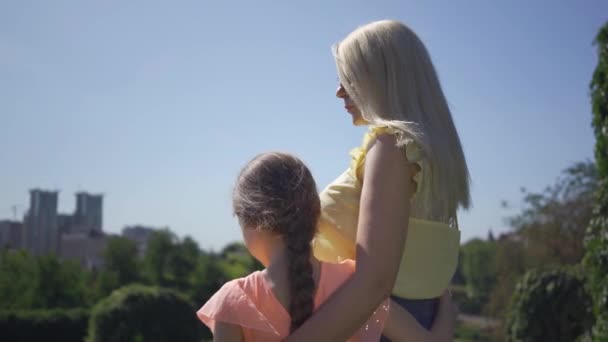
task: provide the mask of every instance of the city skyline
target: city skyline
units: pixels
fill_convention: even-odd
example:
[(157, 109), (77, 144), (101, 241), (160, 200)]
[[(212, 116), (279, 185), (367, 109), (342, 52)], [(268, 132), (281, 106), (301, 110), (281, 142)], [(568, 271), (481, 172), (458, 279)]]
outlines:
[(10, 1), (0, 4), (0, 138), (0, 198), (0, 217), (12, 218), (16, 203), (21, 217), (28, 203), (27, 188), (60, 189), (59, 213), (73, 210), (77, 198), (62, 195), (86, 188), (104, 194), (104, 230), (118, 233), (123, 226), (137, 224), (168, 226), (179, 236), (192, 236), (202, 248), (218, 250), (230, 242), (242, 240), (240, 230), (232, 214), (230, 194), (240, 168), (257, 153), (276, 149), (296, 154), (309, 165), (320, 190), (348, 167), (350, 150), (360, 144), (364, 128), (351, 126), (350, 117), (334, 94), (338, 81), (330, 47), (358, 26), (371, 21), (388, 18), (403, 21), (416, 31), (427, 47), (435, 65), (461, 140), (472, 178), (472, 210), (459, 213), (462, 241), (486, 236), (489, 228), (497, 235), (510, 229), (503, 219), (521, 211), (522, 187), (537, 193), (556, 181), (561, 171), (578, 161), (594, 158), (589, 83), (598, 57), (592, 41), (608, 10), (608, 1), (594, 0), (582, 3), (548, 1), (470, 1), (466, 6), (447, 1), (403, 2), (332, 2), (312, 1), (275, 4), (268, 2), (153, 4), (145, 1), (82, 3), (61, 0), (24, 6)]
[[(23, 223), (27, 220), (28, 213), (36, 207), (35, 202), (36, 194), (50, 194), (57, 196), (56, 203), (56, 211), (59, 228), (61, 225), (61, 218), (72, 217), (74, 221), (64, 223), (76, 226), (80, 226), (78, 230), (83, 231), (88, 231), (92, 230), (102, 232), (104, 232), (103, 225), (103, 199), (104, 193), (92, 192), (80, 189), (73, 194), (76, 199), (74, 202), (73, 211), (65, 210), (68, 206), (63, 206), (63, 210), (59, 207), (61, 190), (57, 188), (51, 189), (38, 186), (31, 188), (27, 191), (30, 195), (29, 205), (16, 204), (11, 207), (11, 211), (17, 206), (24, 209), (19, 214), (13, 213), (11, 217), (0, 216), (0, 222), (14, 222)], [(170, 229), (170, 226), (148, 224), (141, 222), (134, 223), (126, 223), (120, 226), (117, 231), (133, 228), (145, 228), (156, 227), (152, 229)], [(87, 203), (90, 203), (95, 200), (95, 208), (87, 216)], [(116, 228), (110, 231), (116, 233)]]
[(59, 199), (59, 190), (49, 190), (38, 187), (29, 190), (30, 202), (21, 220), (8, 220), (0, 217), (0, 249), (23, 250), (37, 256), (52, 254), (64, 260), (75, 260), (88, 269), (102, 269), (105, 263), (104, 254), (111, 238), (120, 236), (134, 242), (139, 254), (142, 258), (146, 250), (148, 241), (152, 234), (159, 229), (168, 229), (167, 227), (159, 228), (140, 225), (124, 225), (119, 235), (114, 232), (105, 232), (103, 228), (103, 194), (94, 194), (84, 191), (75, 192), (76, 204), (72, 212), (60, 212), (58, 208)]

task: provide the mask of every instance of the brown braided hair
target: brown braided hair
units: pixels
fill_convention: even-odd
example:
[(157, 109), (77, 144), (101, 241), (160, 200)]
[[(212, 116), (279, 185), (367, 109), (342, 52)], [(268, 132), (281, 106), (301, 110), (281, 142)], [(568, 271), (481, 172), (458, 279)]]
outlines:
[(283, 238), (287, 248), (289, 296), (290, 300), (289, 311), (291, 318), (291, 331), (295, 330), (309, 318), (313, 311), (313, 297), (315, 289), (312, 266), (310, 260), (312, 253), (311, 243), (316, 231), (316, 226), (320, 213), (320, 201), (314, 180), (310, 171), (302, 161), (291, 155), (273, 152), (258, 155), (242, 169), (233, 193), (233, 209), (241, 224), (246, 229), (253, 229), (269, 231), (277, 234)]

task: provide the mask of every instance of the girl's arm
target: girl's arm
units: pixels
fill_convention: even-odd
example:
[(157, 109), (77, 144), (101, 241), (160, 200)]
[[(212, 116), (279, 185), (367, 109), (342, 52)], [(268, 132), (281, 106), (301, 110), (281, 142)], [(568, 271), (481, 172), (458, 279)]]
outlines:
[[(347, 340), (351, 336), (362, 326), (384, 299), (390, 297), (399, 267), (407, 234), (412, 188), (411, 180), (413, 172), (403, 150), (397, 147), (395, 137), (391, 135), (380, 135), (372, 144), (366, 156), (364, 180), (362, 189), (356, 251), (356, 269), (352, 277), (343, 284), (319, 309), (315, 314), (289, 337), (286, 341), (326, 341), (330, 342)], [(341, 324), (336, 324), (337, 319)]]
[(455, 307), (451, 300), (449, 293), (446, 291), (440, 300), (439, 305), (438, 312), (435, 318), (431, 331), (427, 330), (419, 324), (413, 316), (406, 310), (397, 304), (391, 302), (389, 316), (385, 324), (383, 334), (391, 340), (395, 342), (406, 341), (439, 342), (452, 341), (454, 333), (456, 313)]
[(214, 332), (214, 337), (213, 342), (239, 342), (243, 341), (243, 337), (241, 327), (237, 325), (223, 322), (216, 322)]

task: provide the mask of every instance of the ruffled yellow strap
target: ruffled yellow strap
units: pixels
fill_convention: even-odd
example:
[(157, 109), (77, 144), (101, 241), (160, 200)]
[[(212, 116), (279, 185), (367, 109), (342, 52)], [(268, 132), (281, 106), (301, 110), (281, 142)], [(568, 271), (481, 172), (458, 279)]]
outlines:
[[(364, 136), (362, 145), (359, 147), (351, 150), (350, 154), (352, 158), (350, 169), (356, 179), (361, 182), (363, 178), (365, 158), (370, 145), (379, 135), (386, 134), (394, 135), (397, 132), (392, 127), (382, 126), (371, 126), (368, 132)], [(423, 152), (418, 143), (414, 141), (406, 142), (405, 151), (408, 161), (418, 164), (422, 169)], [(418, 184), (420, 184), (422, 174), (422, 170), (415, 175), (414, 180)]]

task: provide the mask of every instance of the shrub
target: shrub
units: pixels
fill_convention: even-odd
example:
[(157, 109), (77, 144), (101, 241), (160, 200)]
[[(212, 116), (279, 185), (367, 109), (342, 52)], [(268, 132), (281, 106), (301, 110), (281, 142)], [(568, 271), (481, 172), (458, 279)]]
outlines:
[(112, 294), (101, 301), (94, 307), (90, 317), (88, 341), (93, 342), (126, 341), (142, 340), (147, 342), (174, 341), (200, 341), (201, 324), (196, 317), (194, 308), (179, 294), (172, 290), (154, 287), (147, 287), (140, 285), (131, 285), (115, 290)]
[(0, 334), (2, 341), (6, 342), (15, 341), (45, 341), (82, 342), (86, 335), (89, 312), (87, 309), (53, 309), (51, 310), (39, 309), (38, 310), (18, 311), (10, 311), (0, 312)]
[(526, 273), (522, 279), (516, 286), (515, 292), (512, 298), (506, 324), (506, 341), (574, 341), (583, 334), (587, 332), (592, 322), (592, 316), (590, 310), (590, 298), (584, 287), (584, 280), (575, 271), (563, 268), (548, 270), (533, 270)]

